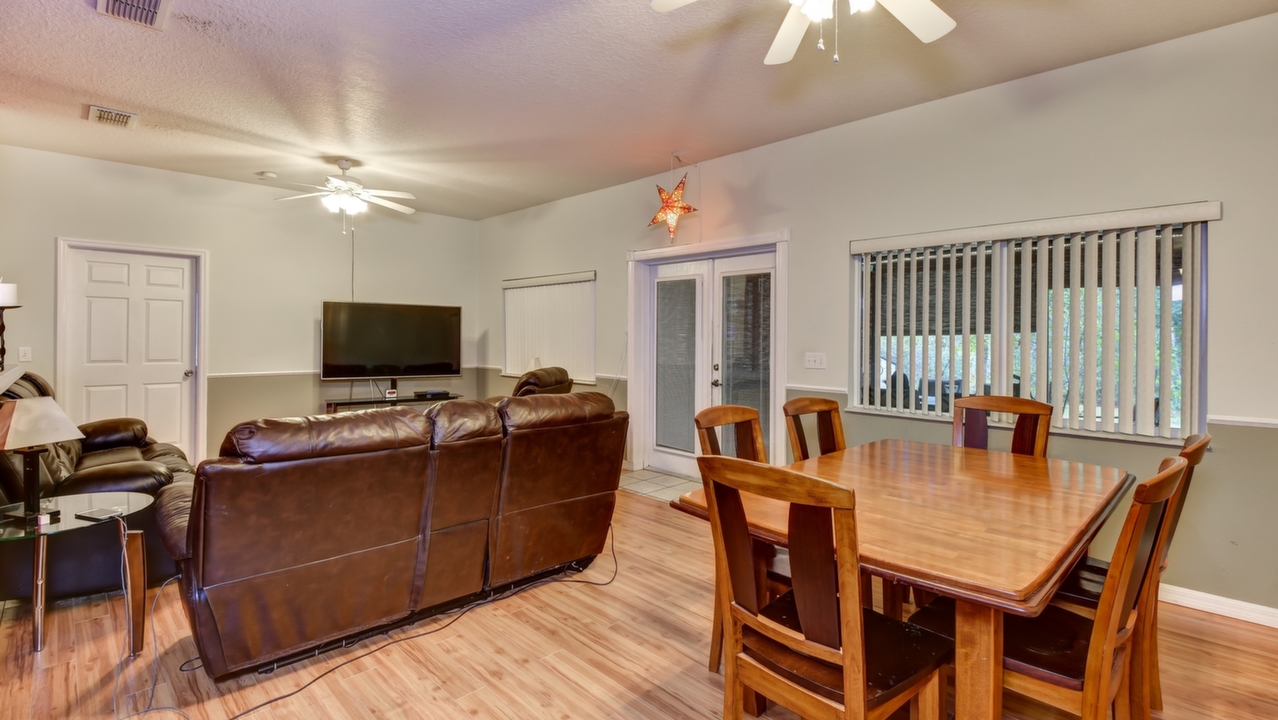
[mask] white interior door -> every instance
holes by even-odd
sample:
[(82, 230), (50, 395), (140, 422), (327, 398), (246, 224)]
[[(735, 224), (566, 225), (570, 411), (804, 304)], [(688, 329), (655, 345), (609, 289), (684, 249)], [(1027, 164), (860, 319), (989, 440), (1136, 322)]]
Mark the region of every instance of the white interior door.
[[(698, 474), (695, 462), (699, 449), (693, 417), (702, 409), (716, 404), (742, 404), (759, 410), (765, 438), (771, 438), (772, 409), (776, 384), (773, 332), (776, 318), (774, 252), (662, 264), (653, 272), (650, 375), (653, 388), (646, 455), (650, 467), (694, 477)], [(732, 454), (736, 441), (730, 428), (720, 436), (724, 452)]]
[(66, 255), (59, 292), (60, 321), (66, 323), (60, 354), (59, 403), (76, 423), (116, 417), (134, 417), (145, 421), (152, 438), (179, 446), (190, 457), (195, 457), (193, 410), (195, 406), (194, 347), (196, 316), (194, 259), (144, 253), (73, 248)]

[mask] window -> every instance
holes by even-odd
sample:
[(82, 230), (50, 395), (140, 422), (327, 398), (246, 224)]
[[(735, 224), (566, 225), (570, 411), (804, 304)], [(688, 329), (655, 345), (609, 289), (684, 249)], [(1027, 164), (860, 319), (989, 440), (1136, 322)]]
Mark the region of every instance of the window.
[(565, 368), (575, 381), (595, 383), (595, 271), (583, 272), (503, 281), (505, 355), (503, 369), (506, 374), (517, 375), (539, 367), (559, 366)]
[(850, 406), (894, 413), (949, 416), (953, 398), (986, 393), (1033, 398), (1054, 405), (1053, 427), (1092, 433), (1180, 438), (1204, 428), (1205, 408), (1202, 398), (1207, 221), (1220, 218), (1219, 202), (1182, 205), (852, 242)]

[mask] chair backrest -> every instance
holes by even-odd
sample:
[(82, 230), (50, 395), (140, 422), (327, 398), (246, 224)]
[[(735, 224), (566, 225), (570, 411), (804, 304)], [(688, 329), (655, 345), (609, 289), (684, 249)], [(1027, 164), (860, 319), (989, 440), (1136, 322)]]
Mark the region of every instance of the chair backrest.
[(1137, 608), (1145, 608), (1145, 594), (1157, 580), (1158, 566), (1155, 553), (1161, 536), (1167, 527), (1167, 509), (1170, 499), (1178, 492), (1187, 464), (1185, 458), (1173, 457), (1162, 461), (1158, 474), (1137, 486), (1130, 508), (1117, 543), (1097, 607), (1092, 634), (1084, 686), (1084, 708), (1091, 707), (1103, 712), (1109, 701), (1115, 650), (1135, 626)]
[(1028, 399), (1008, 396), (971, 396), (955, 399), (953, 403), (953, 446), (988, 449), (988, 437), (987, 412), (1012, 413), (1017, 415), (1011, 447), (1011, 453), (1042, 457), (1046, 457), (1050, 420), (1053, 410), (1052, 405)]
[(571, 392), (574, 383), (567, 370), (561, 367), (554, 366), (532, 370), (522, 375), (517, 381), (511, 396), (519, 397), (537, 394), (565, 394)]
[[(863, 709), (858, 713), (850, 711), (849, 717), (863, 716), (866, 699), (863, 622), (860, 604), (861, 594), (853, 490), (824, 480), (766, 464), (722, 456), (705, 455), (697, 457), (710, 513), (718, 566), (727, 569), (727, 577), (720, 589), (733, 619), (800, 653), (844, 666), (844, 706)], [(751, 541), (741, 497), (743, 492), (790, 503), (788, 531), (792, 584), (801, 633), (759, 615)]]
[(722, 455), (721, 444), (715, 428), (730, 425), (734, 427), (735, 457), (767, 463), (767, 452), (758, 411), (750, 407), (735, 405), (719, 405), (707, 408), (696, 414), (695, 421), (702, 455)]
[(1211, 434), (1201, 433), (1189, 436), (1185, 441), (1179, 456), (1187, 461), (1187, 467), (1177, 492), (1170, 501), (1167, 510), (1168, 515), (1166, 531), (1162, 535), (1161, 543), (1156, 555), (1160, 571), (1166, 567), (1169, 549), (1183, 511), (1196, 466), (1201, 463), (1212, 439)]
[(841, 418), (841, 411), (838, 402), (826, 398), (804, 397), (790, 400), (782, 408), (787, 421), (791, 450), (795, 460), (806, 460), (811, 457), (802, 422), (802, 415), (816, 414), (819, 456), (846, 448)]

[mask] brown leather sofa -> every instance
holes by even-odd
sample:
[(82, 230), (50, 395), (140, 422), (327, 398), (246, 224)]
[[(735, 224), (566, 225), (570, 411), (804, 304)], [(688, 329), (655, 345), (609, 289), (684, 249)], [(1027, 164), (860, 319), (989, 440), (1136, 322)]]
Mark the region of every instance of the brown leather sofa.
[(530, 371), (522, 375), (517, 381), (515, 387), (510, 396), (496, 396), (488, 398), (489, 403), (496, 404), (507, 397), (522, 397), (539, 394), (566, 394), (572, 392), (573, 382), (566, 369), (559, 367), (547, 367)]
[(205, 672), (216, 678), (292, 658), (349, 637), (435, 613), (572, 566), (583, 567), (603, 550), (615, 500), (628, 417), (600, 393), (515, 397), (495, 406), (463, 399), (435, 405), (425, 416), (405, 406), (324, 416), (245, 422), (228, 433), (219, 458), (201, 463), (193, 486), (167, 487), (159, 496), (160, 533), (181, 570), (183, 601)]
[[(85, 438), (48, 445), (40, 460), (40, 496), (47, 497), (97, 492), (135, 492), (153, 495), (172, 483), (192, 483), (195, 473), (178, 447), (149, 439), (146, 423), (134, 418), (117, 418), (87, 423), (79, 426)], [(52, 535), (49, 539), (46, 595), (52, 599), (78, 596), (120, 589), (121, 551), (117, 526), (110, 522), (101, 526)], [(33, 543), (29, 540), (0, 543), (0, 600), (31, 598)], [(176, 575), (176, 567), (155, 530), (153, 509), (133, 521), (130, 528), (144, 530), (147, 554), (148, 581), (152, 584)], [(0, 465), (0, 504), (21, 502), (23, 486), (23, 461), (16, 453), (6, 451)], [(30, 373), (5, 391), (6, 398), (18, 398), (52, 394), (46, 381)]]

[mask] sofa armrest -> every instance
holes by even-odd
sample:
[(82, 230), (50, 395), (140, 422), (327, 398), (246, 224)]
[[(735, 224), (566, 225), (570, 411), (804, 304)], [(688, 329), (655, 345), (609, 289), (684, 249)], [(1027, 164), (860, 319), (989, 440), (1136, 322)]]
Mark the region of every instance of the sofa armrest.
[(188, 560), (191, 555), (188, 543), (188, 528), (194, 496), (194, 483), (179, 483), (162, 489), (157, 497), (156, 524), (165, 547), (172, 558), (176, 561)]
[(159, 462), (141, 461), (128, 461), (87, 468), (71, 475), (58, 485), (54, 493), (61, 496), (81, 493), (104, 492), (137, 492), (155, 496), (161, 488), (173, 483), (173, 473), (169, 468)]
[(81, 443), (82, 452), (86, 454), (91, 452), (119, 447), (144, 447), (147, 443), (147, 426), (142, 420), (131, 418), (114, 418), (86, 423), (78, 427), (85, 436)]

